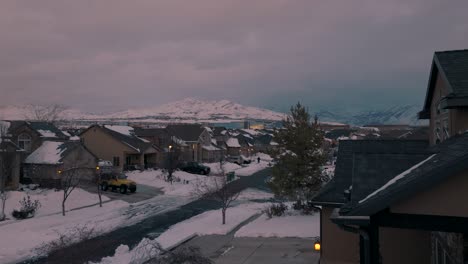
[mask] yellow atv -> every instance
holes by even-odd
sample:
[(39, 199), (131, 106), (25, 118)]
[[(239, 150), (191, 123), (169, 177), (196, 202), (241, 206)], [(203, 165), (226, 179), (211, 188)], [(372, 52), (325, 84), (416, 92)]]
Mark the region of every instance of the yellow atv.
[(114, 174), (105, 174), (101, 175), (101, 180), (100, 182), (101, 190), (106, 191), (107, 191), (110, 187), (112, 191), (116, 191), (117, 189), (123, 194), (127, 193), (128, 190), (132, 193), (136, 192), (136, 183), (133, 181), (126, 178), (128, 177), (124, 174), (118, 174), (112, 173)]

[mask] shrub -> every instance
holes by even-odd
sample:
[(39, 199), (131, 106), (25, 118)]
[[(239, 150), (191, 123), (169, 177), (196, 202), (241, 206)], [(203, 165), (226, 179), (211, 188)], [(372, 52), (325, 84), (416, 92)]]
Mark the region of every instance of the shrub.
[(20, 202), (21, 207), (20, 210), (15, 210), (12, 212), (12, 216), (17, 219), (23, 219), (30, 218), (34, 217), (35, 214), (38, 209), (41, 205), (39, 201), (37, 200), (32, 201), (29, 195), (25, 196)]
[(79, 225), (69, 229), (66, 233), (59, 233), (57, 230), (53, 230), (58, 234), (58, 239), (42, 244), (36, 249), (39, 255), (46, 255), (52, 252), (62, 249), (71, 245), (78, 242), (88, 240), (96, 236), (96, 231), (95, 233), (94, 227), (90, 227), (87, 225)]
[(317, 211), (317, 210), (313, 205), (311, 202), (306, 202), (298, 201), (293, 204), (293, 209), (296, 210), (301, 211), (301, 213), (306, 215), (310, 215)]
[(265, 209), (267, 210), (263, 211), (265, 212), (268, 218), (272, 218), (273, 216), (277, 216), (277, 217), (285, 215), (285, 213), (288, 209), (288, 206), (283, 203), (279, 203), (277, 204), (273, 204)]

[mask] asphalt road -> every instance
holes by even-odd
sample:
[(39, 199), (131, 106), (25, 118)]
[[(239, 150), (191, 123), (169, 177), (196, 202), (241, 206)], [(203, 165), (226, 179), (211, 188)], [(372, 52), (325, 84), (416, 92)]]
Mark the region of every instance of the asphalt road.
[[(135, 225), (121, 228), (96, 238), (81, 242), (50, 254), (47, 258), (26, 261), (22, 263), (40, 263), (61, 264), (65, 263), (72, 264), (76, 263), (78, 264), (85, 263), (89, 261), (98, 261), (107, 256), (113, 255), (117, 247), (122, 244), (132, 247), (139, 243), (145, 237), (154, 237), (168, 229), (170, 226), (206, 211), (220, 208), (220, 203), (210, 200), (201, 199), (180, 207), (177, 209), (148, 218)], [(265, 181), (270, 175), (270, 170), (268, 169), (256, 173), (251, 176), (243, 177), (232, 183), (233, 188), (243, 189), (250, 188), (269, 189), (266, 185)]]
[(204, 255), (210, 257), (217, 264), (307, 264), (314, 264), (318, 263), (320, 255), (313, 251), (313, 246), (314, 240), (310, 239), (296, 238), (235, 238), (231, 235), (215, 235), (196, 237), (184, 245), (189, 246), (194, 246), (199, 247)]
[[(111, 200), (121, 200), (130, 203), (134, 203), (149, 199), (154, 197), (165, 193), (159, 188), (152, 187), (146, 185), (138, 184), (136, 192), (134, 193), (127, 192), (126, 194), (122, 194), (118, 191), (111, 191), (110, 189), (107, 191), (102, 191), (102, 195), (108, 196)], [(97, 193), (96, 186), (84, 186), (85, 190), (92, 193)]]

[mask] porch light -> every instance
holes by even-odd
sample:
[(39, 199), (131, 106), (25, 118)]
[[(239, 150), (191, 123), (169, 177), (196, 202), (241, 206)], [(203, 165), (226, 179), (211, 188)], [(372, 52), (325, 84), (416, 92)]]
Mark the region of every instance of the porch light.
[(57, 173), (60, 174), (62, 173), (62, 170), (58, 170)]
[(169, 150), (173, 149), (172, 148), (172, 145), (169, 145)]
[(320, 251), (321, 250), (321, 246), (320, 241), (316, 241), (314, 244), (314, 250), (316, 251)]
[(96, 166), (96, 170), (100, 170), (100, 167), (98, 166)]

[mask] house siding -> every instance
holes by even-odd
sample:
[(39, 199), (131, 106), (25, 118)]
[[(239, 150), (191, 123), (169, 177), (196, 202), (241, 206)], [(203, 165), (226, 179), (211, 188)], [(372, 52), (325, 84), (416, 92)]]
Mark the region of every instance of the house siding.
[(468, 192), (468, 170), (451, 177), (444, 182), (430, 189), (421, 192), (395, 205), (391, 206), (390, 210), (395, 213), (421, 214), (426, 215), (443, 215), (463, 217), (468, 217)]
[(359, 264), (359, 235), (342, 230), (335, 224), (331, 222), (330, 217), (334, 208), (323, 207), (321, 216), (322, 218), (322, 236), (321, 240), (322, 246), (320, 264)]
[(125, 145), (108, 134), (98, 127), (92, 127), (80, 135), (80, 137), (87, 149), (89, 149), (94, 155), (103, 160), (107, 160), (112, 162), (114, 157), (119, 157), (120, 162), (119, 166), (115, 166), (122, 172), (125, 162), (126, 154), (134, 154), (135, 150)]
[(452, 123), (449, 112), (453, 110), (446, 110), (440, 109), (440, 112), (438, 112), (438, 107), (440, 100), (448, 94), (448, 89), (440, 73), (438, 73), (436, 79), (435, 88), (433, 94), (431, 105), (430, 132), (430, 144), (436, 144), (438, 139), (436, 135), (438, 129), (440, 134), (439, 140), (442, 141), (445, 139), (443, 128), (445, 121), (449, 126), (449, 133), (451, 134), (450, 128)]

